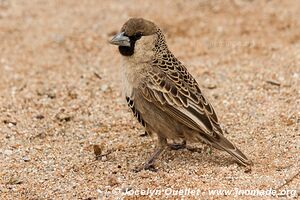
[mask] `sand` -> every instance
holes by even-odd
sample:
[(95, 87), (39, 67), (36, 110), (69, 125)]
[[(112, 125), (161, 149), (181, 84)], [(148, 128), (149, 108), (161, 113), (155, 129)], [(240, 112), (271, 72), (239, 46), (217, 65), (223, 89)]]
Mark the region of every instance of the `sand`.
[[(149, 199), (181, 199), (186, 191), (185, 199), (272, 199), (271, 195), (258, 196), (250, 191), (266, 192), (273, 190), (283, 198), (297, 198), (300, 188), (300, 51), (300, 40), (299, 1), (234, 0), (230, 1), (210, 0), (192, 1), (105, 1), (45, 0), (19, 1), (0, 0), (0, 174), (0, 199), (98, 199), (102, 198)], [(121, 93), (120, 70), (121, 57), (116, 48), (107, 42), (129, 17), (142, 17), (152, 20), (162, 28), (165, 33), (170, 50), (187, 66), (216, 110), (222, 125), (227, 131), (226, 136), (238, 146), (255, 163), (251, 169), (240, 166), (227, 153), (209, 149), (206, 145), (196, 144), (203, 152), (191, 152), (187, 150), (167, 151), (161, 156), (155, 166), (158, 172), (146, 171), (136, 173), (131, 171), (146, 160), (155, 147), (156, 138), (142, 137), (144, 130), (133, 117)], [(157, 193), (150, 196), (150, 191)]]

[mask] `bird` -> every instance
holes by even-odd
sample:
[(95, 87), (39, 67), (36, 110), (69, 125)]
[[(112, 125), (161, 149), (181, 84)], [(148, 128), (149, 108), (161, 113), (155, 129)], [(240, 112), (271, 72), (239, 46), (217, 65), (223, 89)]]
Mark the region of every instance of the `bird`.
[[(117, 45), (122, 58), (122, 64), (121, 68), (123, 92), (125, 96), (127, 104), (140, 124), (144, 127), (146, 132), (151, 135), (156, 134), (158, 139), (158, 143), (154, 151), (146, 162), (135, 169), (137, 171), (154, 169), (154, 165), (155, 161), (168, 146), (174, 149), (178, 149), (186, 147), (186, 142), (203, 142), (219, 150), (225, 151), (235, 158), (237, 162), (244, 166), (252, 165), (252, 161), (245, 156), (232, 142), (225, 138), (223, 129), (221, 127), (218, 118), (214, 109), (199, 87), (199, 85), (195, 79), (188, 71), (182, 62), (178, 60), (168, 48), (165, 37), (161, 29), (153, 22), (143, 18), (130, 18), (122, 27), (120, 31), (109, 41), (112, 45)], [(169, 144), (170, 139), (172, 141), (182, 141), (182, 144)]]

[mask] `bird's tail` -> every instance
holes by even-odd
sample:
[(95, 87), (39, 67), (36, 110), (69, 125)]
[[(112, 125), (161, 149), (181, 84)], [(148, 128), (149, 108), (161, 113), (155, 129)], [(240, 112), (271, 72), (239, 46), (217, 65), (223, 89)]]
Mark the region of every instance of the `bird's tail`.
[(208, 139), (210, 144), (214, 147), (220, 150), (223, 150), (227, 152), (232, 156), (241, 164), (245, 166), (251, 165), (253, 164), (251, 160), (246, 157), (234, 144), (227, 139), (221, 134), (216, 133), (215, 137), (210, 137), (208, 138), (206, 134), (206, 139)]

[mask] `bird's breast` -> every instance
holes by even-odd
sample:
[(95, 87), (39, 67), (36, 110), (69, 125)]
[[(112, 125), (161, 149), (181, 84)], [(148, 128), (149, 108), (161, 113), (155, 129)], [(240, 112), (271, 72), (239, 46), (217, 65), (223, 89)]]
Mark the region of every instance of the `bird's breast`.
[(150, 66), (149, 62), (141, 63), (132, 62), (128, 59), (126, 57), (123, 61), (121, 68), (122, 68), (121, 71), (122, 83), (124, 95), (128, 96), (132, 96), (132, 92), (134, 88), (138, 88), (142, 80), (146, 77), (147, 71), (148, 70)]

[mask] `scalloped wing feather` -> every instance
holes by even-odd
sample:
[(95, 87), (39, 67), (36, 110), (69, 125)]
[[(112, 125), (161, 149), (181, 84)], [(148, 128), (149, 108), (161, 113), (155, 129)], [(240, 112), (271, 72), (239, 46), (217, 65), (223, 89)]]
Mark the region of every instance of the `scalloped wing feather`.
[(155, 104), (170, 115), (174, 117), (192, 129), (200, 131), (215, 136), (216, 132), (223, 135), (223, 133), (218, 123), (218, 120), (216, 114), (213, 108), (206, 100), (202, 94), (195, 79), (189, 74), (184, 66), (175, 62), (178, 66), (172, 64), (172, 68), (169, 68), (170, 63), (166, 63), (168, 66), (159, 69), (158, 66), (153, 66), (152, 70), (149, 72), (143, 83), (141, 88), (145, 99)]

